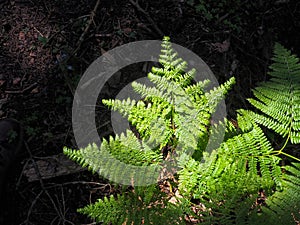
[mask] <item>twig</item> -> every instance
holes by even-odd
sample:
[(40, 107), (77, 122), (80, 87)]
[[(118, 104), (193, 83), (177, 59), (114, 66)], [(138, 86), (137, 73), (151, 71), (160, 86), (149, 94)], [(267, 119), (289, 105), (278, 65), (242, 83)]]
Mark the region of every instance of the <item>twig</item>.
[(34, 206), (41, 195), (43, 194), (44, 190), (42, 190), (35, 198), (32, 203), (28, 211), (26, 220), (21, 224), (28, 224), (29, 222), (30, 216), (32, 212)]
[(38, 32), (41, 37), (46, 37), (34, 26), (33, 25), (34, 30)]
[(161, 37), (165, 35), (164, 34), (159, 28), (155, 22), (148, 13), (149, 12), (147, 12), (142, 8), (141, 7), (138, 2), (138, 0), (134, 1), (135, 0), (129, 0), (131, 4), (135, 6), (137, 9), (139, 11), (145, 15), (147, 20), (150, 22), (155, 30)]
[(37, 195), (36, 199), (32, 204), (29, 211), (28, 212), (26, 222), (30, 221), (29, 220), (29, 218), (33, 208), (33, 204), (34, 206), (36, 202), (39, 197), (43, 192), (47, 195), (53, 206), (58, 215), (61, 219), (63, 219), (63, 215), (60, 214), (60, 212), (57, 207), (54, 201), (48, 191), (45, 187), (44, 183), (41, 177), (41, 175), (38, 167), (35, 161), (27, 143), (25, 141), (24, 143), (25, 147), (29, 155), (29, 157), (33, 164), (33, 166), (37, 175), (39, 179), (39, 180), (42, 190), (38, 196)]
[(90, 18), (85, 28), (85, 29), (81, 35), (77, 43), (77, 47), (76, 49), (77, 51), (80, 47), (84, 39), (84, 37), (87, 33), (91, 25), (94, 20), (94, 18), (96, 14), (97, 9), (100, 3), (100, 0), (97, 0), (96, 4), (90, 15)]
[[(61, 191), (61, 195), (62, 199), (61, 197), (62, 203), (62, 207), (60, 207), (61, 216), (62, 215), (64, 216), (62, 217), (61, 217), (59, 222), (62, 222), (62, 224), (68, 224), (75, 225), (74, 223), (69, 220), (68, 221), (65, 217), (67, 211), (65, 205), (65, 200), (64, 193), (62, 185), (60, 187)], [(56, 196), (57, 202), (59, 203), (60, 201), (57, 195)]]
[(34, 83), (26, 88), (22, 90), (15, 91), (11, 90), (6, 90), (5, 93), (8, 94), (22, 94), (26, 92), (28, 92), (34, 89), (37, 85), (36, 81), (35, 83)]
[(218, 24), (227, 18), (230, 14), (231, 13), (226, 13), (226, 14), (220, 17), (215, 23), (216, 26)]
[[(67, 69), (65, 68), (64, 63), (68, 63), (66, 62), (75, 54), (75, 50), (72, 55), (69, 56), (69, 57), (58, 64), (61, 71), (64, 77), (68, 87), (73, 96), (74, 96), (75, 92), (75, 88), (72, 86), (72, 82), (67, 73)], [(78, 47), (77, 51), (79, 49)]]
[(60, 69), (61, 69), (66, 81), (69, 88), (73, 96), (75, 92), (75, 90), (71, 85), (72, 83), (66, 72), (65, 68), (63, 67), (63, 63), (64, 63), (68, 62), (70, 58), (74, 56), (80, 48), (85, 36), (87, 33), (91, 25), (94, 20), (94, 18), (96, 14), (97, 9), (100, 3), (100, 0), (97, 0), (96, 4), (90, 15), (90, 18), (85, 28), (78, 41), (77, 42), (75, 50), (73, 50), (72, 54), (69, 55), (66, 59), (59, 63), (59, 65)]
[(18, 190), (20, 186), (21, 180), (23, 176), (24, 171), (28, 165), (28, 164), (30, 160), (26, 160), (26, 162), (23, 167), (20, 175), (17, 181), (16, 185), (16, 189)]
[(48, 190), (51, 189), (58, 187), (65, 187), (71, 185), (84, 185), (97, 186), (93, 188), (96, 189), (103, 190), (107, 187), (109, 187), (111, 191), (112, 187), (109, 183), (90, 182), (88, 181), (70, 181), (72, 182), (67, 182), (56, 184), (58, 183), (50, 183), (44, 188)]

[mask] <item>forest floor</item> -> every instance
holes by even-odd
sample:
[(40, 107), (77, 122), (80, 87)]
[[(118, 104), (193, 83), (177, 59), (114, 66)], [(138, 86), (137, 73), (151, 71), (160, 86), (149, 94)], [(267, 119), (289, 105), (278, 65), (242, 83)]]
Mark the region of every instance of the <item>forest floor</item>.
[[(210, 68), (221, 84), (232, 76), (236, 77), (237, 83), (226, 100), (227, 111), (230, 118), (235, 118), (235, 108), (250, 108), (245, 99), (251, 96), (251, 90), (259, 82), (267, 79), (268, 66), (271, 62), (273, 43), (279, 42), (299, 56), (300, 52), (300, 2), (296, 0), (270, 1), (220, 1), (222, 6), (210, 0), (205, 7), (196, 1), (176, 0), (159, 1), (133, 0), (103, 0), (57, 1), (19, 0), (9, 1), (1, 0), (0, 5), (0, 118), (10, 117), (18, 120), (24, 125), (26, 146), (22, 153), (18, 158), (10, 175), (6, 189), (5, 224), (96, 224), (84, 216), (77, 213), (76, 209), (116, 192), (115, 188), (97, 176), (86, 171), (32, 180), (24, 175), (28, 165), (33, 165), (40, 160), (61, 154), (64, 146), (76, 148), (72, 126), (72, 100), (78, 82), (90, 64), (104, 53), (118, 46), (138, 40), (161, 40), (164, 35), (170, 36), (172, 42), (180, 45), (192, 51), (202, 58)], [(139, 63), (122, 70), (117, 82), (108, 84), (100, 94), (100, 98), (112, 98), (129, 82), (143, 76), (143, 64)], [(109, 111), (100, 105), (96, 107), (99, 137), (106, 137), (112, 133)]]

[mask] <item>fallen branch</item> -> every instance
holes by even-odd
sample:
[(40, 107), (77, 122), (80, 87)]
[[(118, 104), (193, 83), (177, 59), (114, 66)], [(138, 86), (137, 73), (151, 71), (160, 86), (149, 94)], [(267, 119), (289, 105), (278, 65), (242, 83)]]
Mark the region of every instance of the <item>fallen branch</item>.
[[(48, 157), (43, 157), (36, 159), (34, 163), (27, 164), (23, 171), (22, 175), (26, 177), (29, 183), (30, 182), (36, 181), (40, 179), (45, 180), (43, 179), (48, 179), (60, 176), (67, 175), (79, 172), (86, 170), (86, 168), (83, 168), (74, 162), (69, 159), (63, 154), (57, 154), (59, 155), (55, 155)], [(37, 168), (39, 172), (38, 174), (37, 172)]]

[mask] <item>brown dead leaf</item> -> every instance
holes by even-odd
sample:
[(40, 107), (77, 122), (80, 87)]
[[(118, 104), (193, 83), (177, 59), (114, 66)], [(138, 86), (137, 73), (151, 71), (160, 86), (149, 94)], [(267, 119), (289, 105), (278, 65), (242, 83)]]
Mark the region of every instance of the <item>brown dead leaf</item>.
[(0, 88), (4, 83), (5, 85), (6, 80), (0, 80)]
[(123, 29), (123, 30), (125, 34), (128, 34), (132, 32), (132, 29), (128, 27), (126, 28)]
[(19, 39), (20, 41), (24, 41), (25, 39), (25, 33), (21, 31), (19, 34)]
[(39, 93), (39, 88), (35, 88), (30, 92), (34, 94)]
[(215, 50), (221, 53), (227, 52), (230, 46), (230, 42), (228, 39), (226, 40), (221, 43), (219, 42), (210, 44), (215, 48)]
[(31, 58), (29, 62), (30, 65), (34, 64), (35, 60), (34, 58)]
[(14, 78), (13, 81), (13, 85), (16, 85), (20, 83), (21, 79), (20, 77), (16, 77), (18, 78)]
[(36, 53), (32, 52), (30, 52), (29, 56), (32, 57), (36, 57), (37, 56)]

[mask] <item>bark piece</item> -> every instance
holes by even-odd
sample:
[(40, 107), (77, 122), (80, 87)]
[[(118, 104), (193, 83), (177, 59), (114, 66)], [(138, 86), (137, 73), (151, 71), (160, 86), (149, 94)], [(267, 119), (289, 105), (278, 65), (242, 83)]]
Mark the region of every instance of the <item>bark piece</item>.
[[(47, 179), (65, 175), (67, 175), (79, 172), (86, 170), (86, 168), (83, 168), (78, 164), (72, 161), (63, 154), (60, 154), (56, 155), (52, 155), (54, 156), (40, 158), (36, 160), (36, 164), (37, 166), (42, 179)], [(39, 180), (39, 177), (36, 170), (35, 169), (33, 163), (29, 163), (24, 170), (22, 175), (26, 177), (29, 183), (30, 182), (31, 182)]]

